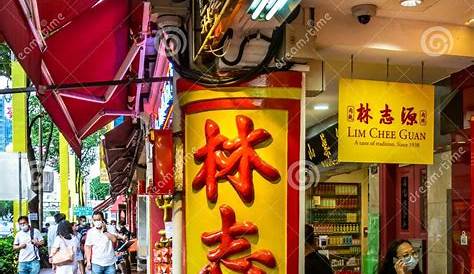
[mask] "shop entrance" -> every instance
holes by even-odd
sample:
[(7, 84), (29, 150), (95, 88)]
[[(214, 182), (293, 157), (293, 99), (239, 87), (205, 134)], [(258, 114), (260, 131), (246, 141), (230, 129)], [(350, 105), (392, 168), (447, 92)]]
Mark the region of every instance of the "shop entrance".
[[(426, 254), (427, 246), (427, 170), (425, 165), (410, 165), (408, 166), (397, 167), (396, 176), (396, 206), (398, 214), (396, 216), (396, 239), (409, 239), (418, 250), (419, 254)], [(427, 273), (427, 255), (420, 257), (420, 265), (423, 266), (423, 272)]]
[(427, 256), (425, 256), (427, 249), (427, 171), (426, 165), (408, 165), (404, 166), (394, 165), (381, 165), (381, 211), (381, 251), (384, 256), (388, 247), (393, 240), (400, 239), (406, 239), (410, 240), (420, 253), (420, 266), (422, 266), (423, 273), (427, 273)]
[(426, 240), (427, 216), (427, 197), (426, 180), (427, 176), (426, 170), (426, 166), (416, 165), (410, 165), (408, 166), (398, 167), (396, 174), (396, 205), (398, 213), (396, 220), (396, 234), (397, 238), (408, 239), (419, 239)]

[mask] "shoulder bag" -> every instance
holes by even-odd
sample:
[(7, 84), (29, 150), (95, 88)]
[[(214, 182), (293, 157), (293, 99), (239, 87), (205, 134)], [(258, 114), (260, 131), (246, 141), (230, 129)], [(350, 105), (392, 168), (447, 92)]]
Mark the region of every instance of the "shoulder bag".
[(52, 255), (52, 258), (51, 263), (54, 265), (65, 265), (70, 264), (74, 261), (75, 255), (74, 246), (68, 246), (65, 240), (61, 237), (59, 238), (62, 240), (63, 246), (60, 245), (59, 249)]

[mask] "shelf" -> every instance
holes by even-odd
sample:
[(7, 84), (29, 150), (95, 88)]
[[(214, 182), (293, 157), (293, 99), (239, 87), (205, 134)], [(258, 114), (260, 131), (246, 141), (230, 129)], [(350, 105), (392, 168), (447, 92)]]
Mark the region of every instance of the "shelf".
[(343, 269), (349, 269), (358, 267), (362, 267), (359, 265), (355, 265), (353, 266), (330, 266), (334, 269), (340, 270)]
[(338, 207), (332, 208), (316, 207), (312, 207), (308, 209), (313, 210), (325, 210), (342, 211), (360, 211), (360, 208), (346, 208)]
[(357, 198), (357, 199), (361, 196), (357, 194), (315, 194), (312, 196), (320, 196), (322, 198), (346, 198), (344, 197), (355, 199), (353, 198)]
[(342, 254), (336, 253), (338, 254), (330, 254), (329, 253), (330, 257), (331, 260), (331, 256), (336, 257), (345, 257), (343, 256), (357, 257), (361, 255), (361, 253), (346, 254)]
[(362, 233), (358, 232), (333, 232), (329, 233), (319, 232), (315, 232), (316, 235), (329, 235), (327, 236), (336, 235), (359, 235)]
[(331, 248), (331, 249), (336, 248), (346, 248), (355, 247), (359, 247), (362, 245), (331, 245), (329, 246), (325, 246), (327, 247), (323, 249), (322, 247), (321, 250), (323, 250)]
[(332, 224), (359, 224), (359, 225), (362, 223), (358, 222), (338, 222), (322, 220), (314, 220), (311, 222), (315, 223)]

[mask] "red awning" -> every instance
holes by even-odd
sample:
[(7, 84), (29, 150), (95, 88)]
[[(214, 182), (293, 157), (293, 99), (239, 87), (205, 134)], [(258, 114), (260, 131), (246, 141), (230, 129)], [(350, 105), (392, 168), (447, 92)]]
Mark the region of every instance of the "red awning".
[(112, 197), (116, 197), (124, 193), (128, 188), (133, 176), (141, 153), (144, 146), (143, 139), (143, 132), (138, 124), (132, 124), (131, 119), (127, 119), (119, 126), (106, 133), (103, 141), (103, 145), (105, 152), (105, 161), (111, 186), (110, 193)]
[(98, 205), (94, 208), (94, 211), (104, 211), (110, 207), (110, 206), (114, 204), (115, 200), (115, 198), (113, 197), (109, 197), (103, 201)]
[[(135, 76), (142, 77), (143, 54), (139, 54), (144, 40), (141, 34), (146, 31), (149, 17), (149, 3), (144, 3), (140, 0), (92, 0), (70, 1), (44, 0), (38, 1), (35, 8), (36, 1), (14, 0), (10, 1), (2, 0), (6, 2), (0, 10), (0, 31), (36, 87), (40, 90), (43, 86), (104, 81), (123, 79), (129, 71)], [(136, 97), (138, 87), (134, 85), (89, 87), (61, 90), (43, 90), (37, 93), (44, 107), (76, 153), (80, 154), (80, 141), (120, 116), (135, 116), (139, 109), (128, 103), (129, 99)], [(36, 29), (39, 24), (41, 33)]]
[(114, 212), (118, 212), (119, 210), (119, 206), (125, 204), (126, 204), (127, 201), (125, 196), (123, 195), (121, 195), (117, 197), (115, 202), (114, 203), (111, 207), (110, 210)]

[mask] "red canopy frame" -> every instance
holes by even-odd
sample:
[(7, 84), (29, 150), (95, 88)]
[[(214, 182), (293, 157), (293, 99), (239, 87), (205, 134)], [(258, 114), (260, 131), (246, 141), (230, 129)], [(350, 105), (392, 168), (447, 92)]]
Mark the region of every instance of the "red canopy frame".
[[(150, 16), (150, 3), (139, 0), (94, 0), (68, 1), (44, 0), (40, 1), (13, 0), (7, 2), (0, 11), (0, 32), (14, 52), (19, 61), (38, 90), (37, 94), (44, 107), (76, 153), (80, 156), (80, 141), (120, 116), (138, 117), (140, 106), (141, 83), (124, 86), (114, 85), (99, 87), (84, 87), (68, 90), (51, 90), (44, 87), (71, 83), (92, 82), (123, 79), (130, 70), (135, 78), (143, 78), (144, 55), (144, 44)], [(131, 38), (130, 33), (135, 34)]]

